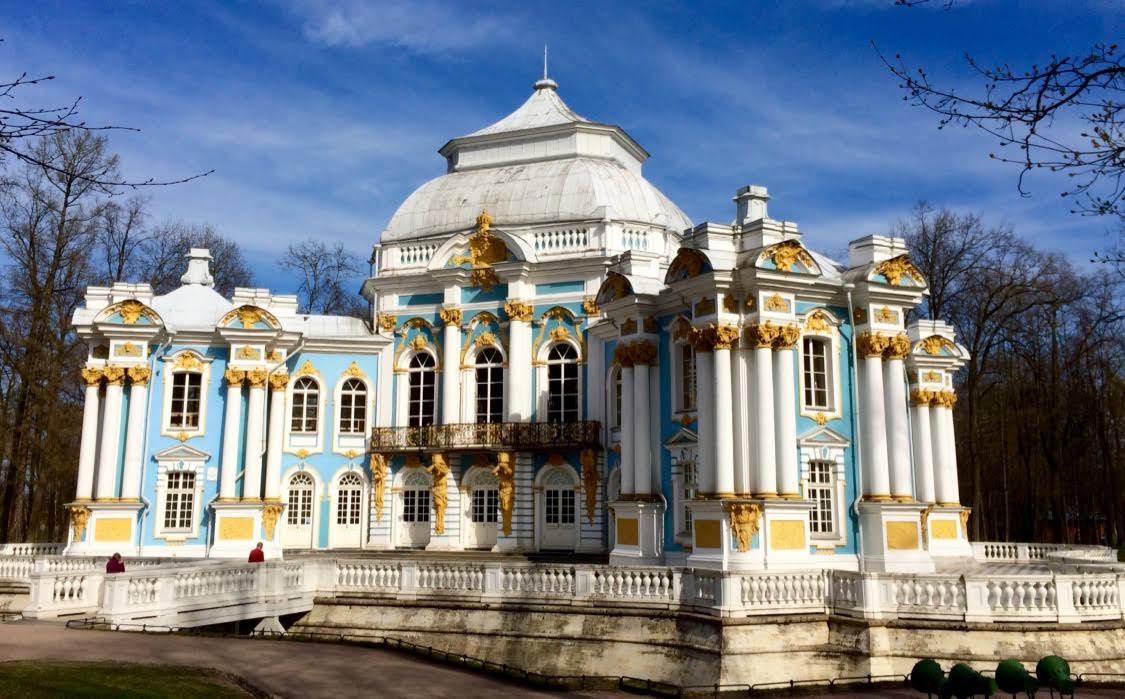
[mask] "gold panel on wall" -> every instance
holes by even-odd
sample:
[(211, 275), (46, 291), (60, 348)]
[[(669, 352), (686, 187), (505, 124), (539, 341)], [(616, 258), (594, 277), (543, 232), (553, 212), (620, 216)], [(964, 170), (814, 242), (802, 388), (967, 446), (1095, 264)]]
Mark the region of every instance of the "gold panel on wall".
[(132, 522), (131, 518), (107, 518), (105, 519), (97, 519), (95, 523), (94, 534), (94, 541), (99, 542), (127, 542), (131, 541), (131, 536)]
[(892, 521), (885, 524), (887, 546), (888, 550), (917, 550), (919, 546), (918, 523), (905, 521)]
[(720, 549), (722, 545), (721, 530), (721, 522), (718, 520), (696, 520), (694, 523), (695, 541), (695, 549), (703, 548), (716, 549)]
[(253, 517), (222, 517), (219, 522), (218, 538), (222, 540), (248, 540), (253, 538), (254, 521)]
[(957, 539), (957, 525), (955, 521), (951, 520), (931, 520), (931, 537), (934, 539), (944, 539), (948, 540)]
[(792, 550), (806, 548), (805, 531), (803, 520), (777, 520), (769, 523), (770, 534), (769, 539), (770, 548), (774, 550)]
[(616, 539), (618, 544), (634, 546), (639, 545), (638, 520), (634, 518), (619, 518), (616, 522)]

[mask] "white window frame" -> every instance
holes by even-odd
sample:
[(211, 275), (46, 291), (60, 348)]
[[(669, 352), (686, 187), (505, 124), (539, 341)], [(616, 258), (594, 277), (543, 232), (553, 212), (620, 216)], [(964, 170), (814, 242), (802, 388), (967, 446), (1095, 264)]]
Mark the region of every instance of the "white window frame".
[[(350, 451), (365, 452), (368, 436), (374, 423), (374, 411), (375, 407), (374, 390), (371, 380), (364, 376), (343, 375), (336, 383), (333, 393), (333, 428), (334, 440), (333, 449), (334, 453), (345, 454)], [(360, 432), (341, 432), (342, 398), (345, 384), (351, 380), (357, 380), (363, 385), (366, 393), (365, 408), (365, 419), (364, 424)]]
[[(307, 373), (302, 375), (291, 375), (287, 388), (284, 427), (284, 452), (298, 455), (302, 452), (309, 454), (321, 453), (324, 449), (327, 392), (324, 383), (319, 374), (311, 374)], [(316, 384), (318, 391), (318, 407), (316, 432), (296, 432), (292, 430), (292, 423), (294, 399), (294, 390), (298, 381), (305, 378), (310, 379)]]
[(289, 474), (285, 480), (285, 526), (307, 526), (298, 522), (294, 524), (291, 519), (295, 513), (299, 516), (299, 511), (295, 512), (291, 504), (292, 500), (292, 494), (297, 490), (306, 490), (303, 486), (299, 488), (293, 488), (293, 479), (300, 475), (307, 477), (312, 482), (307, 489), (311, 494), (309, 500), (309, 521), (308, 525), (311, 529), (315, 541), (318, 519), (317, 497), (318, 485), (316, 477), (308, 471), (299, 471)]
[(585, 358), (582, 351), (582, 347), (571, 339), (544, 342), (539, 350), (536, 362), (537, 366), (536, 381), (538, 395), (536, 417), (536, 422), (548, 422), (547, 410), (549, 401), (549, 366), (564, 363), (554, 361), (548, 362), (547, 358), (552, 348), (559, 345), (568, 345), (574, 350), (576, 358), (573, 363), (575, 367), (577, 379), (576, 387), (577, 403), (577, 413), (575, 421), (584, 421), (584, 368)]
[(432, 371), (434, 372), (434, 391), (433, 410), (431, 424), (437, 425), (441, 401), (441, 381), (443, 368), (439, 356), (427, 347), (419, 350), (406, 352), (399, 358), (399, 366), (394, 370), (397, 378), (396, 387), (396, 410), (395, 421), (398, 426), (405, 427), (410, 425), (409, 414), (410, 404), (409, 400), (410, 386), (410, 364), (416, 356), (423, 354), (428, 355), (434, 363)]
[[(807, 500), (810, 495), (810, 462), (816, 461), (831, 463), (831, 485), (834, 489), (834, 532), (830, 534), (812, 533), (810, 528), (810, 543), (818, 548), (833, 550), (838, 546), (845, 546), (848, 542), (848, 525), (846, 495), (846, 478), (845, 453), (849, 443), (828, 430), (820, 427), (809, 436), (801, 439), (799, 456), (800, 462), (801, 493)], [(826, 434), (835, 438), (818, 443), (818, 438)]]
[[(801, 319), (802, 335), (797, 345), (796, 370), (798, 381), (798, 402), (801, 416), (815, 419), (822, 414), (828, 420), (842, 418), (841, 379), (841, 347), (838, 323), (829, 311), (817, 308), (812, 310)], [(808, 406), (805, 400), (805, 351), (804, 347), (806, 338), (822, 341), (826, 344), (826, 368), (828, 375), (828, 393), (831, 409)], [(812, 331), (805, 326), (808, 316), (819, 310), (830, 326), (827, 331)]]
[[(163, 398), (162, 396), (161, 436), (178, 437), (182, 432), (190, 437), (200, 437), (206, 435), (206, 425), (209, 396), (210, 376), (212, 359), (193, 349), (184, 349), (162, 358), (164, 364), (162, 382)], [(200, 374), (200, 398), (198, 427), (191, 429), (171, 425), (171, 409), (175, 374), (194, 373)], [(197, 368), (177, 368), (176, 363), (186, 355), (191, 355), (194, 360), (198, 360), (201, 365)]]
[(691, 464), (695, 472), (695, 482), (698, 487), (698, 453), (697, 444), (693, 442), (680, 442), (671, 444), (664, 444), (671, 457), (672, 501), (670, 505), (672, 513), (673, 529), (673, 539), (678, 543), (689, 546), (693, 543), (690, 516), (687, 512), (685, 464)]
[[(154, 528), (154, 538), (169, 541), (181, 542), (199, 537), (202, 517), (203, 495), (205, 487), (205, 466), (203, 460), (159, 460), (157, 467), (157, 477), (154, 497), (156, 505)], [(192, 473), (195, 477), (191, 519), (191, 528), (164, 527), (168, 492), (168, 477), (169, 473)]]
[(695, 403), (697, 399), (697, 391), (692, 391), (692, 404), (689, 406), (685, 404), (685, 382), (683, 353), (686, 349), (692, 351), (692, 359), (691, 363), (692, 369), (693, 389), (695, 388), (696, 374), (694, 349), (690, 343), (685, 340), (679, 340), (671, 344), (673, 375), (673, 385), (674, 391), (673, 414), (693, 413), (697, 411)]
[[(814, 459), (807, 463), (808, 474), (805, 485), (805, 497), (813, 502), (813, 508), (810, 512), (809, 530), (811, 539), (836, 539), (840, 523), (836, 515), (837, 507), (836, 485), (834, 476), (835, 462), (819, 459)], [(828, 505), (826, 512), (828, 531), (817, 531), (817, 527), (822, 526), (821, 522), (815, 521), (814, 514), (823, 514), (821, 496), (822, 492), (826, 497)]]
[(611, 431), (611, 441), (616, 442), (620, 441), (620, 435), (623, 395), (619, 395), (621, 388), (622, 374), (620, 365), (612, 365), (608, 374), (606, 384), (607, 421)]
[[(501, 405), (498, 422), (506, 421), (507, 409), (504, 386), (508, 380), (506, 355), (501, 348), (492, 345), (475, 349), (465, 360), (467, 380), (463, 383), (465, 390), (465, 408), (462, 412), (463, 422), (478, 423), (478, 408), (477, 403), (479, 388), (479, 383), (477, 379), (477, 370), (483, 366), (487, 366), (491, 368), (500, 368), (499, 396)], [(478, 364), (479, 356), (487, 350), (493, 350), (499, 354), (500, 362), (483, 365)]]

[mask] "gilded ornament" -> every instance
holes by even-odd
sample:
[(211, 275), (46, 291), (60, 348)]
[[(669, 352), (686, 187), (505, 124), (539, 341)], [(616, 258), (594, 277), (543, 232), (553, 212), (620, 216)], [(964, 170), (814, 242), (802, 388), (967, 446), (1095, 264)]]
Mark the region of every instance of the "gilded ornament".
[(618, 344), (615, 349), (614, 354), (614, 363), (623, 368), (631, 368), (634, 366), (634, 362), (630, 345), (624, 344)]
[(643, 323), (644, 333), (656, 334), (659, 330), (659, 326), (657, 320), (651, 316), (646, 316)]
[(271, 387), (274, 391), (283, 391), (286, 387), (289, 381), (289, 374), (283, 371), (279, 371), (270, 374), (269, 380)]
[(586, 297), (582, 303), (582, 307), (585, 314), (589, 316), (600, 314), (600, 308), (595, 298), (593, 297)]
[(269, 377), (269, 372), (265, 369), (260, 368), (246, 372), (246, 379), (250, 388), (260, 388), (264, 387)]
[(959, 514), (960, 520), (961, 520), (962, 532), (966, 540), (968, 539), (968, 524), (972, 509), (967, 507), (964, 507)]
[(774, 343), (774, 349), (781, 350), (793, 349), (800, 338), (800, 328), (796, 325), (790, 324), (784, 325), (778, 327), (778, 336)]
[(266, 540), (272, 541), (276, 530), (276, 526), (284, 507), (278, 503), (267, 504), (263, 509), (262, 514), (263, 527)]
[(827, 424), (828, 419), (827, 415), (822, 412), (818, 412), (814, 415), (814, 419), (817, 425), (822, 427)]
[(152, 319), (152, 314), (144, 304), (135, 299), (129, 299), (117, 305), (116, 310), (121, 314), (124, 324), (129, 325), (136, 324), (142, 315)]
[(929, 382), (935, 382), (939, 383), (943, 382), (943, 378), (941, 373), (937, 371), (928, 371), (921, 375), (921, 380)]
[(174, 369), (193, 370), (202, 370), (203, 364), (199, 357), (194, 352), (186, 351), (178, 354), (174, 363)]
[(858, 337), (856, 341), (858, 350), (861, 356), (865, 358), (879, 356), (880, 358), (890, 345), (891, 337), (881, 333), (863, 332)]
[(904, 277), (909, 279), (920, 285), (925, 285), (925, 281), (919, 269), (912, 263), (907, 255), (902, 255), (882, 261), (875, 266), (875, 274), (880, 274), (886, 278), (889, 284), (896, 286), (900, 284)]
[(779, 294), (775, 293), (765, 300), (765, 310), (775, 312), (788, 313), (791, 307), (789, 300), (782, 297)]
[(85, 367), (81, 369), (80, 375), (82, 382), (87, 386), (97, 386), (103, 377), (103, 372), (100, 368)]
[(533, 316), (533, 309), (532, 305), (526, 302), (517, 300), (512, 300), (504, 303), (504, 311), (511, 320), (527, 322), (531, 321)]
[(790, 272), (794, 264), (799, 262), (810, 270), (815, 269), (815, 263), (811, 257), (796, 240), (786, 240), (775, 245), (763, 252), (760, 259), (771, 259), (779, 271)]
[(680, 424), (685, 427), (689, 426), (695, 419), (693, 415), (684, 413), (680, 419)]
[(176, 438), (182, 443), (186, 442), (191, 436), (186, 432), (182, 431), (176, 434)]
[(867, 318), (867, 313), (865, 309), (859, 308), (855, 308), (853, 311), (854, 322), (857, 324), (862, 324), (866, 322)]
[(657, 356), (657, 349), (654, 343), (647, 341), (641, 341), (633, 343), (629, 347), (629, 351), (634, 365), (649, 365), (654, 364)]
[(911, 344), (908, 335), (904, 333), (900, 333), (890, 338), (889, 343), (884, 355), (888, 359), (895, 359), (900, 360), (905, 358), (910, 353)]
[(296, 376), (320, 376), (319, 371), (312, 365), (311, 360), (306, 360), (302, 366), (295, 372)]
[(129, 380), (137, 385), (146, 385), (151, 377), (151, 370), (146, 366), (137, 366), (128, 368), (127, 373)]
[(376, 512), (376, 521), (380, 523), (384, 504), (384, 493), (387, 474), (388, 470), (385, 456), (381, 454), (371, 454), (370, 465), (373, 495)]
[(417, 454), (408, 454), (405, 460), (405, 468), (421, 468), (422, 466), (420, 458)]
[(673, 327), (673, 338), (677, 340), (689, 338), (693, 330), (693, 327), (690, 321), (680, 316), (676, 321)]
[(490, 332), (483, 332), (477, 336), (474, 342), (477, 349), (488, 347), (492, 347), (497, 345), (497, 339), (494, 333)]
[(936, 505), (930, 504), (920, 513), (920, 520), (923, 539), (928, 541), (929, 535), (928, 521)]
[(733, 503), (728, 506), (730, 525), (740, 552), (745, 552), (750, 549), (752, 538), (758, 531), (762, 512), (761, 507), (755, 503)]
[(722, 308), (723, 306), (724, 311), (731, 313), (738, 313), (738, 300), (732, 295), (726, 293), (723, 297)]
[(561, 325), (554, 328), (550, 331), (550, 336), (553, 341), (563, 341), (570, 338), (570, 331), (564, 326)]
[(952, 350), (954, 346), (953, 343), (946, 338), (938, 335), (932, 335), (920, 341), (919, 345), (923, 351), (930, 355), (939, 355), (942, 349), (947, 347)]
[(303, 448), (297, 450), (296, 455), (301, 460), (307, 459), (310, 454), (309, 450)]
[(751, 343), (757, 348), (771, 348), (780, 335), (780, 327), (773, 325), (770, 321), (765, 322), (752, 325), (748, 327), (748, 335)]
[(883, 306), (875, 311), (875, 322), (887, 324), (893, 324), (898, 322), (898, 313), (886, 306)]
[(955, 392), (951, 391), (936, 391), (932, 393), (931, 400), (931, 406), (936, 407), (953, 408), (957, 399)]
[(70, 506), (70, 514), (73, 531), (73, 540), (78, 543), (83, 539), (91, 514), (90, 510), (86, 507), (78, 505)]
[(358, 451), (354, 450), (347, 450), (344, 454), (349, 461), (354, 459), (359, 453)]
[(597, 454), (596, 450), (588, 448), (582, 450), (580, 454), (580, 460), (582, 467), (583, 486), (588, 522), (592, 524), (594, 520), (599, 483), (600, 479), (597, 467)]
[(711, 315), (715, 313), (716, 309), (714, 298), (704, 297), (694, 306), (694, 313), (696, 317)]
[(366, 375), (355, 360), (346, 369), (344, 372), (345, 376), (360, 378), (365, 378)]
[(105, 367), (103, 371), (103, 375), (106, 381), (107, 385), (114, 385), (118, 386), (123, 384), (125, 379), (125, 368), (110, 365)]
[(109, 355), (109, 349), (108, 345), (102, 344), (94, 347), (91, 351), (91, 357), (95, 359), (107, 359)]
[(397, 315), (390, 313), (379, 313), (377, 317), (377, 321), (380, 328), (383, 332), (394, 332), (397, 325)]
[(818, 309), (811, 312), (806, 319), (805, 325), (805, 329), (810, 332), (821, 333), (829, 333), (831, 326), (826, 316), (824, 311)]
[(409, 344), (410, 347), (415, 350), (421, 350), (427, 346), (427, 340), (424, 335), (419, 333), (415, 335)]
[(236, 353), (236, 358), (243, 360), (259, 360), (261, 356), (260, 352), (257, 348), (250, 346), (241, 346)]
[(674, 282), (699, 276), (703, 270), (703, 260), (701, 254), (693, 250), (685, 249), (678, 254), (671, 264), (666, 277)]
[(709, 326), (706, 331), (712, 335), (711, 343), (714, 350), (730, 350), (737, 341), (740, 335), (738, 328), (730, 325), (719, 325), (717, 326)]
[(634, 318), (629, 318), (622, 323), (621, 328), (621, 335), (626, 336), (634, 334), (637, 332), (637, 324)]
[(449, 308), (441, 308), (438, 313), (440, 319), (444, 325), (450, 325), (461, 326), (463, 315), (461, 309), (453, 307)]
[(247, 371), (233, 368), (228, 368), (224, 373), (224, 378), (228, 386), (240, 386), (246, 378)]
[(116, 354), (123, 357), (138, 357), (142, 356), (142, 347), (131, 342), (126, 342), (118, 346)]
[(274, 349), (269, 351), (267, 359), (271, 362), (279, 362), (283, 360), (283, 353), (279, 349)]
[(707, 332), (705, 328), (693, 328), (689, 340), (692, 345), (695, 352), (697, 353), (713, 351), (713, 344), (714, 338), (712, 334)]
[(445, 515), (448, 503), (448, 478), (450, 470), (443, 455), (439, 453), (434, 453), (431, 458), (431, 465), (425, 469), (433, 478), (432, 493), (435, 515), (434, 530), (437, 535), (443, 534), (445, 529)]
[(913, 405), (920, 407), (929, 406), (933, 400), (935, 392), (922, 389), (916, 389), (911, 392), (911, 401)]
[(512, 531), (512, 515), (514, 508), (515, 493), (514, 474), (514, 467), (511, 462), (513, 456), (508, 452), (499, 452), (497, 456), (497, 464), (491, 471), (493, 475), (497, 477), (499, 491), (498, 495), (502, 518), (502, 530), (506, 536), (510, 536)]

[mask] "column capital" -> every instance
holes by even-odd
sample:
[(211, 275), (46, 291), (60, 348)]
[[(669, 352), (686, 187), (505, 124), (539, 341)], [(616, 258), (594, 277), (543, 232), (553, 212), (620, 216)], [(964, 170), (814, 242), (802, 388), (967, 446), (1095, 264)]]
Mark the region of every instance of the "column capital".
[(658, 351), (654, 343), (650, 341), (645, 340), (632, 343), (629, 347), (629, 351), (634, 365), (650, 365), (656, 362)]
[(634, 358), (631, 345), (621, 343), (617, 345), (614, 352), (614, 362), (623, 368), (634, 368)]
[(390, 333), (395, 331), (397, 324), (397, 314), (389, 313), (384, 312), (377, 315), (377, 324), (382, 331)]
[(528, 322), (532, 320), (533, 314), (533, 306), (527, 302), (513, 299), (505, 302), (503, 307), (505, 312), (511, 320)]
[(89, 367), (83, 367), (80, 372), (80, 378), (84, 385), (88, 386), (97, 386), (103, 377), (103, 370), (99, 368)]
[(921, 407), (928, 407), (934, 398), (935, 392), (933, 391), (922, 389), (913, 389), (910, 394), (912, 406)]
[(246, 372), (246, 379), (250, 388), (263, 388), (265, 385), (269, 377), (268, 370), (260, 368), (258, 369), (254, 369)]
[(228, 387), (240, 386), (246, 378), (246, 371), (232, 368), (228, 368), (224, 373), (224, 378), (228, 385)]
[(949, 390), (945, 391), (936, 391), (932, 393), (930, 403), (931, 407), (943, 407), (952, 409), (957, 401), (957, 397), (954, 391)]
[(747, 331), (747, 336), (751, 344), (756, 348), (771, 348), (780, 336), (781, 332), (780, 326), (774, 325), (769, 320), (762, 323), (756, 323), (748, 326)]
[(151, 371), (148, 366), (134, 366), (127, 369), (128, 377), (133, 384), (143, 386), (147, 384), (151, 376)]
[(124, 383), (126, 371), (123, 367), (110, 365), (105, 367), (102, 373), (108, 385), (119, 386)]
[(440, 309), (438, 313), (440, 319), (445, 326), (453, 325), (454, 326), (460, 326), (462, 322), (463, 316), (462, 310), (458, 307), (454, 306)]
[(892, 338), (882, 333), (865, 331), (858, 336), (856, 340), (856, 346), (859, 353), (863, 358), (881, 357), (890, 345)]
[(906, 333), (901, 333), (889, 338), (889, 345), (884, 352), (884, 357), (887, 359), (901, 360), (906, 358), (909, 354), (911, 347), (911, 343), (909, 337)]
[(705, 331), (709, 335), (713, 349), (720, 350), (729, 350), (738, 340), (740, 333), (738, 328), (732, 325), (711, 325)]
[(779, 350), (786, 350), (793, 349), (800, 338), (801, 334), (799, 326), (792, 324), (779, 326), (778, 331), (778, 335), (773, 344), (774, 349)]
[(289, 379), (289, 373), (282, 371), (276, 371), (269, 375), (269, 382), (273, 390), (278, 391), (283, 391), (287, 386)]

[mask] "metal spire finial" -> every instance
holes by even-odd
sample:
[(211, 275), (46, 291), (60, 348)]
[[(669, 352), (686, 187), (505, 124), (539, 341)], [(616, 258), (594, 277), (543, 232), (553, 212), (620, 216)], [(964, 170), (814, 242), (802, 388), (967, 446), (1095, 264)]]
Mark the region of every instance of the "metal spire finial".
[(544, 44), (543, 61), (543, 78), (534, 84), (534, 88), (537, 90), (544, 89), (557, 89), (557, 83), (548, 77), (548, 45)]
[(548, 80), (548, 46), (546, 43), (544, 46), (543, 71), (543, 80)]

